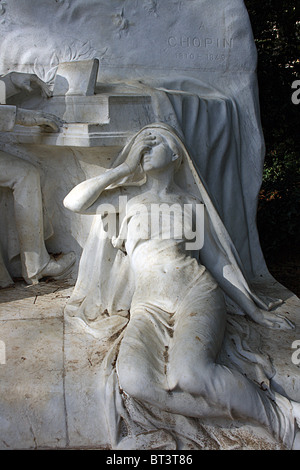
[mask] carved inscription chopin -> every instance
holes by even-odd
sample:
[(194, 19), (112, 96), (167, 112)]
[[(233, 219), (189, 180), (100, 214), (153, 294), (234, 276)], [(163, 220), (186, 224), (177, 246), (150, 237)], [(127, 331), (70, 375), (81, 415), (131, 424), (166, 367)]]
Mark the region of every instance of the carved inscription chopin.
[(208, 62), (216, 61), (221, 62), (225, 61), (226, 57), (226, 52), (232, 49), (234, 45), (234, 39), (230, 37), (195, 36), (177, 35), (174, 34), (168, 37), (167, 41), (169, 49), (174, 50), (177, 60), (198, 60)]
[(202, 37), (202, 38), (195, 36), (194, 37), (190, 36), (180, 35), (182, 36), (169, 36), (168, 40), (168, 44), (170, 47), (191, 48), (212, 48), (210, 47), (221, 49), (232, 49), (233, 45), (233, 38), (224, 38)]

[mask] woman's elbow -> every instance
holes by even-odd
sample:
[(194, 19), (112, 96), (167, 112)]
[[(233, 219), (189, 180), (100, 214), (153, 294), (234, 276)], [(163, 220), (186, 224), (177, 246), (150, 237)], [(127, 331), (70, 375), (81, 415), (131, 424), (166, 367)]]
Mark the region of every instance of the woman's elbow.
[(80, 200), (75, 197), (70, 193), (64, 198), (63, 203), (64, 207), (71, 211), (76, 213), (80, 213), (84, 212), (85, 207), (84, 206)]

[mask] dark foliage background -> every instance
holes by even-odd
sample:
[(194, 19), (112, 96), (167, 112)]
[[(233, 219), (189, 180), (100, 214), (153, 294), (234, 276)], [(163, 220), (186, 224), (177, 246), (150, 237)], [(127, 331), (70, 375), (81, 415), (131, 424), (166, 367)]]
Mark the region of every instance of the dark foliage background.
[(257, 222), (262, 246), (267, 263), (276, 278), (300, 296), (300, 283), (299, 279), (300, 269), (300, 160), (300, 106), (292, 103), (292, 94), (296, 91), (292, 87), (293, 82), (300, 79), (300, 4), (299, 0), (245, 0), (252, 25), (253, 32), (258, 52), (258, 78), (260, 94), (261, 117), (266, 147), (266, 153), (263, 179), (258, 208)]

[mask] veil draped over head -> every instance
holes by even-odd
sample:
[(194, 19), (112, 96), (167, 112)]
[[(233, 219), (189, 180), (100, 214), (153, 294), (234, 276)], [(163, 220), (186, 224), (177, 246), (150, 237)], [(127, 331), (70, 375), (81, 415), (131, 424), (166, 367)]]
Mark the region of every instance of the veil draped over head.
[[(104, 229), (104, 221), (100, 215), (96, 215), (80, 261), (78, 277), (74, 291), (66, 308), (67, 313), (81, 318), (90, 325), (96, 326), (100, 319), (105, 320), (121, 312), (125, 315), (129, 311), (134, 288), (134, 282), (127, 257), (113, 246)], [(204, 233), (204, 245), (200, 252), (201, 263), (205, 265), (230, 299), (234, 290), (238, 292), (241, 304), (236, 307), (243, 313), (243, 298), (251, 299), (258, 307), (268, 310), (275, 305), (271, 301), (259, 297), (252, 291), (246, 278), (245, 271), (237, 251), (213, 203), (202, 177), (196, 169), (179, 133), (173, 128), (167, 124), (158, 122), (143, 127), (125, 146), (114, 162), (113, 168), (124, 162), (138, 136), (147, 129), (157, 130), (163, 135), (174, 140), (181, 152), (182, 161), (180, 171), (176, 172), (178, 183), (188, 192), (196, 196), (205, 206)], [(143, 185), (145, 178), (140, 169), (133, 175), (118, 183), (118, 187), (129, 184)], [(99, 324), (100, 329), (105, 326)]]

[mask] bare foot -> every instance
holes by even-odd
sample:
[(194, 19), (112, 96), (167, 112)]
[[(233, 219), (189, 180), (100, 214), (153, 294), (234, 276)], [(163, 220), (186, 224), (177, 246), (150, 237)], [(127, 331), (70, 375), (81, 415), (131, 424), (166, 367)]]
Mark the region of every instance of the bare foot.
[(288, 319), (282, 315), (256, 308), (256, 310), (251, 313), (251, 317), (254, 322), (268, 328), (275, 329), (289, 330), (295, 328), (295, 325)]

